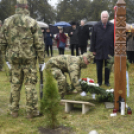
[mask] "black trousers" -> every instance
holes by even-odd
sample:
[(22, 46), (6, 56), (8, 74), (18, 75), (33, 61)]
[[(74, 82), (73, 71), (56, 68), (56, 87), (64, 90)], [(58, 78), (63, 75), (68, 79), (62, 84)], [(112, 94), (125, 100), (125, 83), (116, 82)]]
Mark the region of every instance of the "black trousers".
[(87, 52), (87, 46), (80, 46), (81, 52), (82, 55), (84, 53)]
[(46, 45), (47, 56), (48, 55), (49, 57), (49, 49), (50, 47), (51, 55), (52, 57), (53, 55), (52, 45)]
[(58, 48), (59, 52), (59, 55), (64, 55), (64, 52), (65, 48)]
[(96, 68), (97, 66), (96, 71), (97, 69), (97, 75), (98, 83), (101, 84), (102, 84), (102, 75), (103, 63), (104, 61), (105, 67), (105, 84), (109, 83), (109, 77), (110, 71), (107, 67), (107, 62), (108, 64), (107, 60), (101, 60), (95, 59), (96, 63)]
[(79, 56), (79, 48), (77, 43), (77, 45), (75, 44), (71, 44), (70, 48), (71, 50), (71, 55), (74, 56), (75, 55), (74, 52), (75, 47), (76, 49), (76, 56)]
[(127, 51), (127, 59), (128, 59), (130, 63), (134, 63), (134, 51)]

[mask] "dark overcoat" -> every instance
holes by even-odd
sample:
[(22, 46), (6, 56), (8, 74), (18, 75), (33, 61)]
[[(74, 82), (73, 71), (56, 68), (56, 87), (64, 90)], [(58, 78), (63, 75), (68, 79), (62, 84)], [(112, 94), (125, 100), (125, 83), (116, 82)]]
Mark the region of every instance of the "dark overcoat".
[[(68, 34), (70, 38), (70, 44), (73, 44), (78, 45), (78, 37), (77, 32), (78, 34), (78, 28), (76, 26), (76, 29), (73, 29), (72, 26), (69, 30)], [(71, 33), (71, 32), (73, 32), (72, 36)]]
[(89, 32), (89, 27), (87, 26), (79, 26), (78, 31), (78, 35), (79, 45), (80, 47), (85, 46), (83, 47), (87, 46), (88, 42), (89, 37), (90, 39)]
[(95, 59), (108, 59), (108, 55), (109, 55), (113, 56), (114, 54), (114, 24), (113, 24), (109, 22), (107, 22), (107, 24), (106, 29), (104, 29), (101, 21), (98, 22), (98, 23), (94, 25), (92, 30), (91, 45), (90, 51), (92, 52), (96, 52)]
[[(48, 32), (46, 32), (44, 37), (45, 45), (49, 46), (47, 45), (53, 45), (52, 38), (53, 38), (53, 34), (52, 33)], [(51, 34), (51, 36), (49, 35)]]

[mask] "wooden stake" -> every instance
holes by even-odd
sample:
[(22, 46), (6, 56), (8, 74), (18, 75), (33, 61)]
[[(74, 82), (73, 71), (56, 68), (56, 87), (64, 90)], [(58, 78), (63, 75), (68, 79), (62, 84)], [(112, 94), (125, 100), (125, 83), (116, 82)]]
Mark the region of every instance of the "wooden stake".
[(126, 4), (124, 0), (118, 0), (115, 15), (116, 27), (115, 36), (115, 40), (114, 59), (114, 79), (115, 77), (114, 84), (115, 82), (114, 89), (114, 100), (115, 98), (114, 107), (115, 109), (119, 110), (119, 96), (121, 96), (125, 101), (126, 103)]

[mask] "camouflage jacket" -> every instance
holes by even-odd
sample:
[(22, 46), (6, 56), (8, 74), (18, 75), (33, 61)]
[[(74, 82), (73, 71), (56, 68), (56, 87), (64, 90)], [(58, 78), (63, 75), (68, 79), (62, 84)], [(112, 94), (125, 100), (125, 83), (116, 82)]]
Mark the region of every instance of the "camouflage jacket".
[(81, 91), (81, 86), (79, 81), (81, 74), (81, 70), (82, 68), (86, 68), (88, 66), (84, 63), (83, 58), (82, 56), (75, 57), (77, 56), (63, 55), (59, 55), (61, 56), (53, 57), (50, 59), (49, 60), (46, 64), (46, 68), (57, 68), (61, 70), (63, 72), (68, 72), (71, 80), (71, 82), (74, 86), (77, 91)]
[(44, 46), (43, 35), (40, 28), (39, 27), (36, 20), (35, 20), (30, 17), (29, 16), (29, 12), (27, 9), (17, 8), (16, 9), (16, 13), (10, 17), (6, 19), (3, 25), (1, 30), (0, 41), (0, 45), (1, 51), (5, 52), (6, 56), (6, 57), (11, 63), (15, 60), (17, 59), (20, 60), (26, 59), (26, 60), (30, 61), (33, 59), (38, 58), (38, 60), (40, 64), (44, 63)]

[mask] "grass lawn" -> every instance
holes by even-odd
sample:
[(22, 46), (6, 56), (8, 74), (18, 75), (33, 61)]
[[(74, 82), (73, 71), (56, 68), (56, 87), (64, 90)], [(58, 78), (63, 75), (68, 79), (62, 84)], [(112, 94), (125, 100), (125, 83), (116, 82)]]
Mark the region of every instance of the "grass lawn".
[[(90, 100), (95, 104), (96, 104), (96, 108), (91, 108), (89, 112), (85, 115), (81, 115), (81, 109), (77, 109), (73, 110), (68, 114), (67, 115), (64, 111), (64, 107), (63, 105), (59, 115), (58, 116), (58, 117), (60, 124), (64, 126), (68, 126), (72, 128), (74, 134), (87, 134), (92, 130), (96, 130), (101, 134), (134, 134), (134, 115), (129, 115), (121, 116), (119, 112), (116, 117), (110, 117), (110, 113), (112, 113), (112, 109), (106, 109), (104, 103), (99, 103), (95, 101), (91, 100), (91, 98), (90, 94), (89, 97), (90, 98), (78, 97), (82, 100)], [(8, 108), (10, 89), (10, 84), (8, 81), (8, 77), (6, 76), (6, 72), (0, 72), (0, 134), (39, 134), (38, 127), (43, 126), (41, 127), (45, 126), (45, 115), (42, 117), (35, 118), (30, 121), (25, 118), (26, 113), (25, 112), (25, 92), (24, 87), (22, 88), (21, 93), (20, 105), (19, 116), (18, 118), (14, 119), (8, 113)], [(134, 108), (134, 102), (133, 104), (134, 97), (134, 91), (133, 93), (134, 85), (134, 64), (131, 64), (130, 67), (129, 72), (130, 96), (127, 100), (128, 107), (129, 105), (133, 111)], [(82, 73), (81, 78), (87, 78), (85, 77), (93, 78), (97, 83), (96, 70), (96, 65), (94, 64), (89, 64), (87, 69), (83, 70), (82, 69)], [(114, 88), (114, 73), (112, 72), (110, 76), (110, 81), (111, 87), (109, 88)], [(73, 96), (68, 96), (70, 95), (64, 97), (66, 98), (70, 98), (75, 99), (79, 95)], [(37, 90), (39, 93), (39, 81), (38, 79)], [(57, 51), (55, 49), (54, 56), (58, 55)], [(106, 85), (102, 85), (103, 88), (107, 89)], [(66, 54), (70, 54), (70, 51), (66, 51)], [(48, 59), (50, 58), (45, 58), (45, 63)], [(39, 78), (39, 73), (38, 76)]]

